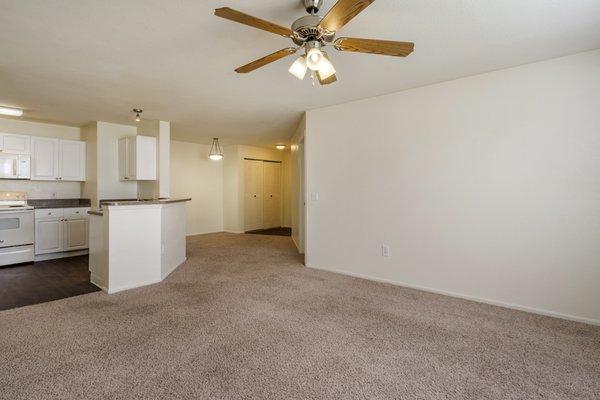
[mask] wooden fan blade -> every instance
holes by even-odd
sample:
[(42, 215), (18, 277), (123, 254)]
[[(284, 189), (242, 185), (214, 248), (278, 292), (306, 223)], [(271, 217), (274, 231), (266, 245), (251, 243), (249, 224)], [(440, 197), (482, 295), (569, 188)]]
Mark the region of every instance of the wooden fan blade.
[(215, 9), (214, 15), (253, 27), (277, 34), (287, 37), (292, 37), (293, 33), (291, 29), (248, 15), (228, 7)]
[(323, 18), (319, 25), (322, 28), (330, 32), (335, 32), (348, 23), (353, 18), (371, 4), (375, 0), (338, 0), (338, 1)]
[(403, 42), (380, 40), (353, 38), (340, 37), (335, 41), (334, 46), (337, 50), (344, 51), (358, 52), (394, 56), (405, 57), (412, 53), (414, 49), (414, 43), (410, 42)]
[(337, 81), (336, 73), (327, 78), (322, 80), (320, 77), (320, 76), (317, 72), (316, 76), (317, 75), (319, 82), (322, 85), (328, 85)]
[(298, 50), (295, 48), (290, 48), (283, 49), (247, 64), (236, 69), (235, 72), (240, 73), (247, 73), (255, 70), (268, 64), (278, 60), (289, 55), (293, 54)]

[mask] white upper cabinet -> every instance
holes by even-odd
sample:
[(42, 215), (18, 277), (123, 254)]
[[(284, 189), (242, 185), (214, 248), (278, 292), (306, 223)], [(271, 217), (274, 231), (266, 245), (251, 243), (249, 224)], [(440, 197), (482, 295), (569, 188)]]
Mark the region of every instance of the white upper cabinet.
[(119, 175), (121, 180), (156, 180), (157, 171), (157, 149), (156, 138), (152, 137), (138, 135), (119, 139)]
[(85, 181), (85, 142), (41, 137), (31, 137), (31, 180)]
[(85, 142), (70, 140), (60, 140), (59, 145), (59, 176), (60, 180), (71, 181), (85, 181)]
[(36, 137), (31, 137), (31, 180), (58, 180), (59, 176), (59, 139)]
[(0, 152), (8, 153), (13, 154), (17, 154), (30, 155), (30, 136), (26, 135), (11, 134), (5, 133), (0, 133)]

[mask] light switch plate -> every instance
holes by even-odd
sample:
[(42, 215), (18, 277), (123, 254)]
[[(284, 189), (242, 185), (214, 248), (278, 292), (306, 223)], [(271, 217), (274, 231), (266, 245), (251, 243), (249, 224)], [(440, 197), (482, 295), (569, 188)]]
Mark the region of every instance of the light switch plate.
[(318, 201), (319, 197), (318, 192), (312, 192), (311, 195), (311, 201)]
[(383, 257), (389, 257), (390, 255), (390, 250), (389, 246), (384, 244), (383, 246), (382, 244), (381, 251), (383, 253), (381, 253)]

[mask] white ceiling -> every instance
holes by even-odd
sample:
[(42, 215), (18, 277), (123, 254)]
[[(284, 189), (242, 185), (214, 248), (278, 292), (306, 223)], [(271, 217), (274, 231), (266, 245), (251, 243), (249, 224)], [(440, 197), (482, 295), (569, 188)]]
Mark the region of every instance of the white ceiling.
[[(235, 74), (234, 68), (291, 44), (285, 38), (215, 17), (212, 9), (227, 6), (287, 26), (304, 13), (299, 0), (208, 1), (204, 0), (0, 0), (0, 104), (26, 108), (28, 118), (80, 125), (95, 120), (132, 124), (131, 108), (142, 107), (145, 117), (172, 121), (173, 138), (204, 142), (217, 135), (226, 141), (270, 146), (291, 136), (304, 110), (348, 101), (569, 54), (600, 48), (600, 0), (377, 0), (342, 30), (340, 35), (416, 42), (415, 53), (406, 59), (353, 53), (330, 52), (340, 81), (327, 87), (313, 88), (308, 81), (300, 81), (288, 74), (287, 69), (295, 58), (289, 57), (246, 75)], [(333, 1), (325, 0), (325, 10), (332, 6)]]

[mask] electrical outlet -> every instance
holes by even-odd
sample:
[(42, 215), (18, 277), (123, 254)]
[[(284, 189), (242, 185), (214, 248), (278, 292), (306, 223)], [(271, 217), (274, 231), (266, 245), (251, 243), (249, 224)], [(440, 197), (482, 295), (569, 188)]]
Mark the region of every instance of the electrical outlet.
[(319, 200), (319, 196), (318, 192), (312, 192), (311, 195), (311, 200), (313, 201), (317, 201)]
[(381, 253), (383, 257), (389, 257), (390, 255), (390, 249), (388, 245), (383, 244), (381, 247)]

